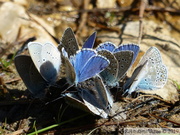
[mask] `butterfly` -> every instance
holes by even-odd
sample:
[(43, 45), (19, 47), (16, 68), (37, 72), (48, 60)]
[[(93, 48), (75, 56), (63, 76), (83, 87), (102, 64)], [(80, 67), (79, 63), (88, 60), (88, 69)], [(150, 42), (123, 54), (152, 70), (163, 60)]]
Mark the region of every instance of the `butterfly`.
[[(68, 59), (71, 56), (75, 55), (77, 53), (75, 52), (79, 50), (79, 45), (72, 29), (71, 28), (67, 28), (64, 32), (62, 37), (60, 41), (60, 45), (58, 47), (59, 50), (61, 51), (63, 47), (68, 54)], [(95, 32), (84, 42), (86, 43), (84, 43), (82, 48), (93, 48), (93, 47), (95, 40), (96, 36), (96, 32)]]
[(96, 49), (97, 51), (106, 50), (107, 50), (113, 53), (124, 51), (132, 51), (133, 53), (133, 59), (131, 65), (133, 64), (136, 59), (137, 56), (139, 52), (140, 48), (137, 44), (132, 43), (126, 44), (120, 44), (117, 48), (116, 45), (110, 42), (105, 42), (103, 43), (102, 43), (99, 45), (98, 46)]
[(48, 82), (41, 76), (39, 72), (36, 68), (30, 56), (23, 55), (20, 55), (16, 56), (14, 60), (15, 64), (15, 66), (18, 72), (24, 83), (28, 89), (34, 96), (35, 97), (39, 98), (43, 98), (44, 97), (46, 92), (45, 90), (48, 86)]
[(73, 84), (77, 85), (80, 82), (82, 82), (98, 74), (106, 68), (109, 64), (109, 60), (103, 56), (99, 55), (96, 51), (90, 48), (85, 48), (77, 51), (75, 55), (74, 56), (70, 56), (70, 60), (68, 57), (68, 55), (66, 51), (62, 47), (62, 53), (64, 57), (64, 61), (66, 74), (67, 77), (66, 77), (69, 84)]
[(51, 43), (47, 43), (43, 44), (36, 42), (30, 42), (28, 45), (28, 49), (31, 57), (37, 69), (44, 79), (50, 84), (52, 84), (56, 82), (56, 78), (57, 79), (61, 64), (61, 56), (59, 51), (56, 46)]
[(104, 56), (108, 59), (110, 60), (110, 64), (104, 71), (100, 73), (100, 75), (105, 82), (108, 86), (113, 86), (113, 87), (118, 85), (118, 81), (122, 78), (123, 78), (125, 74), (131, 66), (135, 60), (138, 54), (139, 50), (139, 46), (135, 44), (124, 44), (117, 47), (112, 43), (110, 42), (106, 42), (101, 44), (95, 49), (97, 50), (99, 54)]
[(150, 48), (149, 48), (140, 61), (137, 67), (133, 73), (131, 78), (124, 84), (123, 88), (128, 91), (129, 95), (130, 94), (135, 91), (142, 90), (153, 90), (162, 88), (166, 84), (168, 75), (168, 71), (166, 67), (162, 62), (162, 60), (160, 52), (156, 47), (152, 47)]
[(98, 115), (106, 119), (109, 114), (113, 103), (113, 100), (109, 91), (104, 85), (101, 78), (99, 76), (95, 76), (95, 77), (89, 79), (83, 82), (78, 84), (77, 89), (78, 87), (78, 92), (74, 93), (65, 93), (64, 96), (67, 102), (73, 105), (73, 106), (76, 105), (75, 107), (79, 107), (84, 110), (92, 113), (93, 114)]
[[(60, 46), (59, 44), (58, 48), (62, 53), (62, 60), (65, 67), (65, 70), (67, 81), (71, 85), (75, 83), (77, 85), (78, 82), (81, 82), (85, 80), (90, 78), (103, 70), (109, 62), (107, 59), (99, 55), (92, 49), (95, 41), (96, 36), (96, 32), (93, 33), (85, 42), (82, 48), (82, 50), (79, 50), (79, 46), (74, 34), (71, 28), (67, 28), (64, 33), (61, 39)], [(99, 61), (101, 63), (97, 64)], [(93, 67), (93, 63), (94, 65), (96, 67)], [(98, 62), (96, 63), (96, 64), (93, 62)], [(84, 56), (87, 55), (89, 56)]]

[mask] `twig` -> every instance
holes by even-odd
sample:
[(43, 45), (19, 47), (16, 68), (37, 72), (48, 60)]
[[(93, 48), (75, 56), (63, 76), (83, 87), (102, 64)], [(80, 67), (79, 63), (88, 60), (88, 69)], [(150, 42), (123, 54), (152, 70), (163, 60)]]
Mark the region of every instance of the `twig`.
[(172, 121), (168, 119), (164, 118), (151, 114), (148, 114), (151, 116), (157, 118), (155, 119), (160, 119), (165, 121), (170, 122), (179, 126), (180, 126), (180, 123)]
[(116, 122), (118, 121), (113, 122), (115, 121), (110, 121), (108, 120), (104, 122), (100, 123), (96, 125), (93, 124), (80, 126), (81, 127), (72, 128), (62, 129), (64, 130), (60, 132), (62, 133), (63, 132), (67, 134), (73, 133), (79, 131), (79, 129), (82, 131), (89, 129), (93, 129), (91, 128), (96, 129), (101, 128), (103, 126), (107, 126), (105, 127), (110, 126), (117, 125), (115, 126), (122, 125), (134, 125), (136, 123), (141, 123), (146, 121), (150, 121), (148, 120), (144, 120), (140, 119), (138, 120), (123, 121), (119, 122), (120, 121)]
[(8, 84), (21, 80), (21, 78), (19, 77), (11, 79), (3, 82), (6, 84)]
[(154, 6), (149, 6), (144, 10), (148, 11), (152, 11), (165, 12), (175, 13), (180, 14), (180, 10), (175, 9), (170, 7), (165, 7), (165, 8)]
[(147, 4), (147, 0), (141, 0), (141, 3), (139, 13), (139, 30), (138, 43), (140, 45), (142, 37), (143, 27), (143, 16), (145, 9), (145, 8)]
[(96, 126), (97, 127), (105, 126), (118, 125), (126, 125), (130, 124), (130, 125), (135, 123), (139, 123), (147, 121), (150, 121), (148, 119), (146, 120), (142, 119), (139, 119), (135, 120), (130, 120), (124, 121), (118, 122), (120, 121), (116, 122), (113, 122), (108, 120)]
[(130, 102), (137, 102), (135, 101), (142, 97), (153, 97), (167, 103), (171, 103), (167, 101), (166, 101), (159, 97), (154, 95), (143, 95), (139, 96), (135, 99)]
[(85, 12), (89, 13), (96, 12), (108, 12), (106, 11), (113, 12), (123, 12), (131, 9), (131, 8), (129, 5), (128, 7), (114, 8), (100, 8), (86, 9), (74, 10), (68, 11), (70, 10), (66, 11), (58, 11), (58, 13), (67, 13), (76, 12), (80, 13)]
[[(101, 8), (85, 9), (79, 10), (63, 11), (58, 11), (58, 13), (63, 13), (78, 12), (78, 13), (85, 12), (90, 12), (88, 13), (97, 12), (108, 12), (106, 11), (111, 12), (124, 12), (130, 10), (134, 11), (138, 11), (140, 9), (138, 8), (133, 8), (129, 6), (128, 7), (112, 8)], [(145, 8), (145, 11), (151, 11), (164, 12), (168, 12), (173, 13), (180, 14), (180, 10), (179, 10), (169, 7), (164, 8), (155, 6), (149, 6)]]
[[(86, 23), (88, 15), (88, 13), (87, 12), (83, 12), (81, 16), (80, 23), (80, 24), (77, 30), (76, 34), (79, 35), (81, 33), (82, 29)], [(83, 8), (86, 10), (87, 9), (89, 4), (90, 0), (84, 0), (84, 1), (83, 5), (84, 3)]]

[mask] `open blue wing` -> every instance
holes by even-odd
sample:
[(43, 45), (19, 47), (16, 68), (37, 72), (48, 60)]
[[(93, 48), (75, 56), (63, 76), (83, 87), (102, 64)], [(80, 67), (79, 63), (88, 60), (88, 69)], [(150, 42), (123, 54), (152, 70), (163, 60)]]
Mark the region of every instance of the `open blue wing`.
[(113, 51), (116, 47), (113, 43), (109, 42), (103, 42), (105, 43), (101, 43), (96, 49), (98, 51), (105, 50), (109, 50), (107, 51), (113, 52)]
[(96, 32), (94, 32), (85, 42), (82, 48), (93, 48), (96, 36)]
[(79, 72), (79, 74), (77, 74), (77, 76), (76, 81), (81, 82), (86, 80), (96, 75), (97, 74), (98, 74), (106, 68), (109, 64), (110, 63), (109, 60), (104, 57), (100, 55), (95, 55), (97, 56), (93, 56), (91, 59), (90, 58), (87, 62)]
[(96, 53), (93, 49), (85, 48), (83, 49), (78, 51), (76, 55), (75, 54), (74, 58), (75, 56), (73, 64), (76, 74), (76, 77), (81, 71), (81, 70), (88, 60), (95, 55), (96, 55)]

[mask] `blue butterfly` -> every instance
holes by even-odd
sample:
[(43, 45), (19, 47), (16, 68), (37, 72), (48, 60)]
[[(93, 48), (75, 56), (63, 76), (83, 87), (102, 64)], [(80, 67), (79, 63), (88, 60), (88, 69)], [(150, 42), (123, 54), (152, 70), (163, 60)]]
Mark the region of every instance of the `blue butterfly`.
[(93, 114), (98, 115), (106, 119), (109, 114), (113, 103), (113, 100), (109, 91), (105, 86), (102, 81), (102, 79), (98, 76), (96, 76), (92, 78), (78, 84), (77, 89), (78, 87), (78, 91), (73, 93), (67, 93), (63, 94), (67, 102), (74, 106), (80, 108), (85, 111), (91, 112)]
[(123, 88), (130, 94), (135, 91), (142, 90), (153, 90), (162, 88), (166, 84), (168, 75), (168, 71), (166, 67), (162, 62), (162, 60), (160, 52), (156, 47), (152, 47), (150, 48), (149, 48), (140, 61), (137, 67), (133, 73), (131, 78), (124, 84)]
[(66, 51), (62, 47), (62, 53), (64, 57), (65, 69), (66, 74), (67, 78), (67, 82), (68, 80), (69, 84), (73, 84), (77, 85), (80, 82), (82, 82), (98, 74), (104, 70), (109, 64), (109, 60), (106, 58), (100, 55), (98, 55), (96, 51), (92, 49), (88, 48), (80, 49), (82, 50), (77, 51), (76, 55), (70, 57), (70, 59), (69, 60), (68, 55)]
[(103, 42), (105, 43), (101, 43), (96, 49), (97, 51), (106, 50), (107, 50), (113, 53), (124, 51), (132, 51), (133, 53), (133, 59), (131, 64), (133, 64), (136, 59), (139, 52), (140, 48), (137, 44), (132, 43), (126, 44), (122, 44), (117, 47), (113, 43), (109, 42)]
[(138, 54), (139, 50), (139, 46), (134, 44), (127, 44), (121, 45), (117, 47), (112, 43), (110, 42), (106, 42), (101, 44), (95, 49), (97, 50), (99, 54), (104, 56), (108, 59), (110, 60), (110, 65), (104, 71), (100, 73), (100, 75), (105, 82), (108, 86), (118, 86), (118, 81), (122, 78), (123, 78), (125, 74), (131, 66), (135, 60)]

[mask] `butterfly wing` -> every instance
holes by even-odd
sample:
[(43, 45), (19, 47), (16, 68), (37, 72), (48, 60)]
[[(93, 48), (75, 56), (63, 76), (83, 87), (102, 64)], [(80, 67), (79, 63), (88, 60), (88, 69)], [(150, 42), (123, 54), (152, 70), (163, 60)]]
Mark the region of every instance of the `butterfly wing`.
[(150, 47), (146, 52), (141, 59), (139, 63), (139, 65), (141, 65), (147, 60), (148, 60), (148, 64), (153, 65), (161, 65), (162, 63), (162, 58), (159, 50), (155, 47)]
[(41, 54), (41, 58), (42, 56), (43, 63), (40, 67), (40, 72), (43, 77), (48, 81), (51, 82), (55, 82), (57, 78), (58, 73), (60, 69), (61, 61), (61, 56), (59, 50), (58, 51), (57, 47), (50, 43), (45, 43), (42, 49)]
[(79, 50), (79, 46), (74, 34), (71, 28), (67, 28), (64, 32), (64, 33), (61, 40), (60, 45), (59, 44), (58, 48), (61, 52), (61, 50), (63, 46), (65, 50), (68, 54), (68, 57), (75, 55), (77, 50)]
[(148, 68), (148, 71), (147, 76), (144, 76), (138, 85), (136, 89), (145, 90), (153, 90), (162, 88), (166, 83), (167, 81), (167, 70), (165, 65), (160, 65), (156, 66), (150, 66), (152, 67)]
[(66, 79), (67, 81), (70, 85), (74, 84), (75, 80), (75, 76), (76, 76), (74, 68), (67, 57), (62, 56), (62, 60), (64, 64), (65, 68)]
[(82, 48), (93, 48), (95, 42), (96, 36), (97, 33), (95, 31), (85, 42)]
[(110, 92), (106, 92), (108, 91), (102, 81), (101, 77), (97, 76), (94, 76), (94, 77), (87, 80), (78, 84), (78, 88), (83, 89), (89, 91), (89, 93), (91, 93), (95, 99), (97, 103), (95, 104), (100, 104), (96, 106), (98, 106), (105, 109), (106, 110), (109, 104), (112, 105), (113, 100), (111, 96)]
[[(56, 81), (58, 73), (60, 68), (61, 62), (61, 57), (60, 53), (57, 48), (57, 47), (50, 43), (46, 43), (43, 45), (40, 44), (35, 42), (31, 42), (33, 43), (28, 44), (29, 51), (32, 59), (36, 66), (43, 78), (49, 82), (50, 83), (54, 83)], [(36, 52), (36, 48), (38, 48), (37, 50)]]
[(100, 50), (102, 51), (98, 51), (98, 55), (99, 54), (107, 58), (110, 62), (109, 66), (104, 70), (100, 73), (100, 75), (104, 81), (108, 86), (112, 86), (115, 82), (118, 74), (119, 65), (117, 60), (115, 56), (109, 51), (105, 50)]
[(112, 107), (113, 101), (113, 99), (109, 90), (107, 89), (102, 80), (101, 77), (97, 76), (95, 76), (94, 79), (95, 85), (98, 92), (100, 96), (100, 98), (103, 102), (104, 106), (105, 104), (104, 108), (105, 110), (109, 108), (109, 104), (111, 108)]
[(110, 111), (109, 105), (112, 106), (113, 100), (111, 96), (109, 91), (106, 88), (103, 83), (101, 78), (97, 76), (94, 77), (85, 81), (81, 83), (79, 83), (78, 87), (80, 90), (80, 95), (83, 100), (85, 104), (94, 114), (99, 115), (102, 117), (106, 118), (108, 115)]
[(37, 42), (30, 42), (28, 45), (28, 49), (33, 62), (34, 62), (35, 65), (38, 71), (40, 72), (40, 66), (42, 65), (43, 61), (42, 56), (41, 58), (41, 53), (43, 46), (43, 45)]
[(144, 77), (138, 85), (137, 87), (138, 89), (147, 90), (153, 90), (162, 88), (166, 83), (167, 81), (167, 72), (168, 72), (166, 67), (162, 62), (162, 58), (159, 50), (155, 47), (150, 47), (140, 61), (139, 65), (140, 64), (147, 60), (148, 61), (147, 66), (147, 76)]
[(24, 83), (30, 92), (36, 97), (40, 98), (44, 97), (45, 93), (45, 89), (47, 88), (48, 84), (43, 78), (40, 74), (38, 70), (36, 68), (31, 58), (31, 57), (23, 55), (18, 55), (20, 56), (16, 56), (14, 61), (15, 63), (16, 68), (18, 72)]
[(98, 51), (103, 50), (107, 50), (111, 52), (113, 52), (113, 51), (116, 47), (113, 43), (109, 42), (103, 42), (105, 43), (101, 43), (96, 49)]
[(96, 55), (92, 57), (85, 63), (85, 64), (79, 72), (79, 74), (76, 74), (77, 78), (76, 77), (76, 81), (81, 82), (86, 80), (96, 75), (97, 74), (98, 74), (106, 68), (109, 64), (110, 63), (108, 59), (100, 55)]
[[(107, 109), (107, 104), (109, 102), (104, 100), (107, 99), (106, 92), (104, 92), (105, 90), (106, 89), (101, 89), (102, 92), (99, 92), (99, 86), (97, 88), (96, 85), (100, 82), (97, 80), (94, 79), (96, 78), (92, 78), (90, 79), (78, 84), (78, 92), (68, 93), (63, 94), (67, 103), (75, 107), (91, 113), (97, 115), (98, 115), (104, 118), (107, 118), (108, 114)], [(103, 94), (105, 95), (101, 97), (100, 93), (105, 93)], [(100, 85), (102, 84), (98, 84)]]
[(79, 94), (80, 94), (80, 95), (82, 98), (84, 103), (90, 111), (91, 112), (96, 115), (98, 115), (104, 118), (107, 118), (108, 115), (101, 107), (97, 106), (98, 104), (96, 101), (95, 97), (85, 89), (86, 90), (82, 89)]
[(118, 70), (118, 74), (116, 78), (116, 81), (118, 81), (123, 77), (130, 67), (133, 60), (133, 52), (131, 51), (122, 51), (114, 53), (114, 57), (115, 56), (117, 60), (119, 65), (118, 64), (119, 69)]
[(123, 44), (117, 47), (113, 52), (126, 51), (132, 51), (134, 55), (133, 56), (132, 65), (136, 59), (137, 55), (138, 55), (140, 47), (137, 45), (132, 43), (130, 44)]
[(142, 80), (147, 74), (148, 70), (147, 71), (148, 67), (147, 65), (148, 61), (147, 61), (143, 64), (138, 66), (133, 73), (130, 79), (125, 83), (123, 87), (125, 90), (130, 86), (129, 90), (128, 88), (128, 93), (130, 94), (135, 91), (136, 91), (139, 84)]
[(85, 48), (83, 49), (78, 51), (77, 53), (74, 57), (73, 59), (71, 56), (71, 62), (74, 67), (75, 71), (77, 77), (80, 76), (81, 72), (82, 69), (88, 60), (95, 55), (96, 55), (96, 53), (93, 49)]
[[(92, 100), (93, 97), (94, 99), (93, 95), (92, 95), (88, 93), (87, 92), (86, 90), (82, 90), (77, 93), (79, 94), (75, 93), (66, 93), (63, 95), (66, 102), (70, 105), (85, 111), (88, 112), (92, 113), (93, 114), (98, 115), (104, 118), (107, 118), (107, 114), (108, 113), (104, 112), (104, 110), (100, 109), (97, 107), (96, 107), (92, 104), (91, 104), (93, 100)], [(89, 103), (89, 99), (91, 99), (91, 101)]]
[(62, 95), (64, 98), (66, 102), (66, 103), (74, 107), (78, 108), (87, 112), (91, 112), (87, 106), (85, 104), (82, 99), (79, 95), (77, 91), (76, 93), (66, 93)]
[[(162, 65), (162, 60), (161, 55), (158, 49), (154, 47), (149, 48), (147, 51), (140, 61), (137, 70), (139, 67), (139, 72), (133, 73), (133, 77), (135, 73), (136, 75), (137, 76), (132, 78), (135, 78), (130, 88), (129, 93), (130, 93), (137, 90), (153, 90), (162, 88), (166, 83), (167, 81), (167, 69), (165, 65), (163, 63)], [(140, 70), (141, 65), (142, 67)]]

